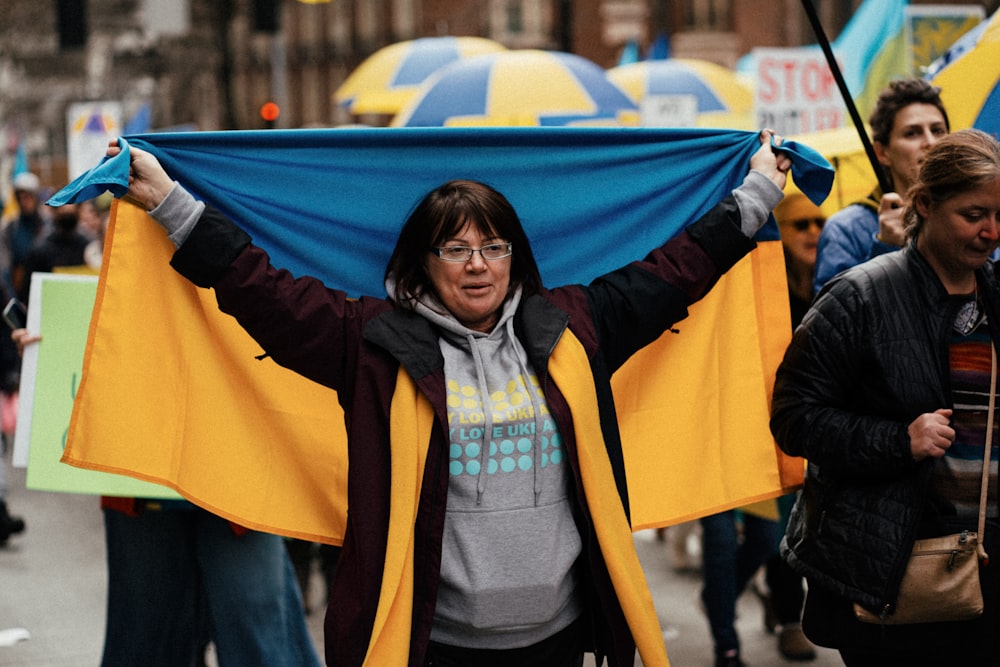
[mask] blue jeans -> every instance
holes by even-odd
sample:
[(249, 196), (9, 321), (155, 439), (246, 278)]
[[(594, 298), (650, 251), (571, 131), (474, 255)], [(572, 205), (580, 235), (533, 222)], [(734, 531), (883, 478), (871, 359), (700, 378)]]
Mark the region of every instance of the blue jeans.
[(253, 531), (237, 536), (227, 521), (186, 502), (152, 503), (135, 518), (113, 510), (105, 510), (108, 575), (108, 602), (103, 667), (139, 665), (173, 667), (194, 665), (208, 638), (214, 643), (220, 667), (250, 665), (319, 667), (320, 663), (306, 625), (302, 601), (293, 570), (281, 537)]
[[(716, 655), (722, 655), (731, 650), (739, 650), (740, 646), (735, 626), (735, 614), (736, 602), (760, 566), (776, 553), (782, 530), (780, 523), (731, 510), (702, 518), (702, 536), (703, 586), (701, 594), (711, 631)], [(742, 541), (738, 527), (738, 521), (743, 522)]]

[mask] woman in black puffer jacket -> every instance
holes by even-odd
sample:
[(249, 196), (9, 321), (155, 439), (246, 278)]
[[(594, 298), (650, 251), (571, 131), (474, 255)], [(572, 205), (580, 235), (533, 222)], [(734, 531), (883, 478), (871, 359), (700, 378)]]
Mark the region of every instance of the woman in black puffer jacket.
[[(997, 566), (980, 568), (987, 613), (972, 622), (874, 626), (854, 619), (853, 603), (891, 614), (914, 539), (951, 533), (961, 526), (976, 530), (990, 372), (990, 346), (1000, 340), (1000, 291), (989, 256), (1000, 241), (1000, 143), (982, 132), (962, 130), (936, 144), (926, 158), (907, 213), (910, 241), (902, 251), (878, 257), (841, 274), (824, 288), (796, 332), (777, 375), (770, 426), (782, 450), (809, 460), (804, 490), (793, 511), (781, 550), (788, 563), (808, 579), (809, 589), (803, 621), (804, 632), (814, 643), (839, 649), (846, 665), (891, 664), (949, 664), (960, 655), (967, 664), (999, 664), (996, 608), (1000, 605)], [(994, 444), (986, 549), (994, 545), (998, 518), (996, 450)]]

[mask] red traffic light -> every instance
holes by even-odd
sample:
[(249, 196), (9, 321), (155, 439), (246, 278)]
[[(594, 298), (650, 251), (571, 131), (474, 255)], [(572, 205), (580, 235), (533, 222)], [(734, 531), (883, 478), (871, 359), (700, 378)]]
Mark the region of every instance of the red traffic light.
[(270, 101), (263, 104), (260, 109), (260, 115), (263, 120), (267, 122), (274, 122), (278, 117), (280, 113), (280, 107), (275, 103)]

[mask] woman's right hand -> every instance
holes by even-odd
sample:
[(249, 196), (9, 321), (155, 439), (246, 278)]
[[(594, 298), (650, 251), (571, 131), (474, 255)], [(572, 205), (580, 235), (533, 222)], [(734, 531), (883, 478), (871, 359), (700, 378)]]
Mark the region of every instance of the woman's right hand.
[[(156, 158), (151, 153), (129, 145), (130, 159), (129, 190), (125, 196), (134, 201), (149, 211), (156, 208), (173, 188), (174, 182), (167, 174)], [(120, 154), (121, 150), (116, 139), (110, 142), (106, 154), (109, 158)]]
[(899, 194), (891, 192), (883, 195), (881, 199), (878, 214), (879, 225), (878, 240), (884, 243), (900, 247), (904, 245), (906, 236), (904, 213), (904, 201)]
[(937, 458), (942, 457), (954, 441), (956, 434), (951, 425), (952, 409), (939, 409), (933, 412), (921, 414), (908, 426), (908, 434), (910, 438), (911, 453), (916, 462), (928, 457)]

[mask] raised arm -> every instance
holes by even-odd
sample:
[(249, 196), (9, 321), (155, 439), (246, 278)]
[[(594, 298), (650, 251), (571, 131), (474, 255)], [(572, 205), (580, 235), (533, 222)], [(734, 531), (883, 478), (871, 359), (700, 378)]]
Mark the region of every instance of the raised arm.
[(585, 289), (609, 368), (616, 369), (639, 349), (657, 338), (666, 330), (688, 316), (688, 306), (704, 297), (720, 277), (755, 247), (754, 235), (766, 223), (770, 211), (782, 200), (782, 190), (791, 161), (787, 156), (773, 150), (771, 143), (773, 132), (766, 130), (760, 133), (761, 146), (751, 159), (750, 168), (742, 184), (684, 231), (652, 251), (644, 258), (598, 278)]
[[(309, 277), (294, 277), (289, 272), (272, 266), (266, 251), (252, 245), (251, 239), (238, 224), (196, 198), (168, 175), (153, 154), (130, 146), (130, 174), (127, 198), (146, 209), (149, 214), (167, 233), (177, 250), (170, 263), (175, 270), (198, 287), (213, 288), (221, 311), (234, 317), (274, 361), (314, 381), (342, 392), (356, 356), (350, 352), (356, 347), (364, 317), (363, 309), (368, 305), (377, 310), (385, 307), (383, 300), (349, 300), (344, 293), (326, 288), (319, 280)], [(108, 148), (108, 157), (121, 153), (116, 144)]]

